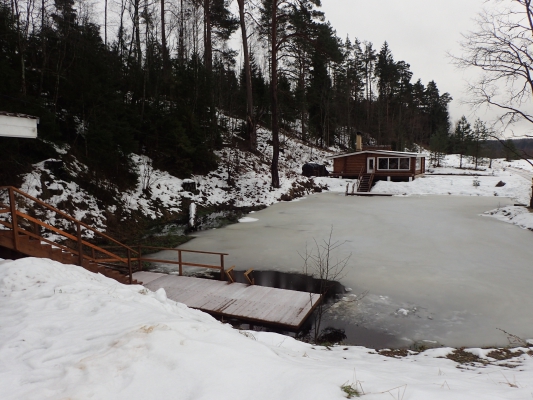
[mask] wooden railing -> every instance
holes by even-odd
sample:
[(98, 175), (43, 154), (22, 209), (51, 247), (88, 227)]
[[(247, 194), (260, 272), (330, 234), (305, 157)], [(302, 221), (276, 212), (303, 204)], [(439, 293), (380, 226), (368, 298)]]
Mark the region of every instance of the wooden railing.
[[(151, 262), (178, 265), (180, 277), (183, 273), (183, 266), (195, 267), (199, 267), (211, 269), (216, 269), (220, 270), (220, 279), (224, 281), (225, 277), (224, 256), (229, 255), (226, 253), (211, 252), (203, 251), (189, 250), (173, 248), (165, 248), (149, 246), (139, 246), (138, 250), (140, 265), (140, 270), (142, 270), (142, 262)], [(183, 261), (183, 253), (191, 253), (208, 255), (219, 256), (219, 264), (215, 265), (196, 263)], [(146, 252), (142, 250), (148, 250), (152, 253), (165, 250), (166, 251), (171, 251), (176, 252), (178, 257), (177, 261), (151, 258), (141, 255)]]
[(369, 187), (368, 191), (370, 192), (372, 187), (373, 180), (375, 175), (375, 173), (372, 173), (369, 179), (368, 184), (368, 189)]
[[(0, 229), (12, 231), (14, 250), (19, 250), (18, 242), (21, 234), (59, 248), (65, 252), (73, 254), (77, 256), (78, 265), (83, 266), (84, 261), (93, 262), (106, 267), (120, 270), (129, 275), (130, 284), (133, 280), (132, 273), (143, 269), (143, 262), (152, 262), (179, 265), (179, 275), (183, 275), (183, 266), (201, 267), (220, 270), (220, 278), (224, 280), (224, 256), (229, 254), (223, 253), (167, 248), (140, 245), (135, 249), (122, 243), (44, 202), (12, 186), (2, 186), (0, 190)], [(72, 228), (69, 232), (40, 220), (35, 211), (39, 206), (72, 224)], [(187, 262), (183, 261), (183, 253), (193, 253), (219, 256), (219, 265)], [(176, 251), (178, 257), (177, 261), (143, 257), (143, 249), (153, 253), (164, 250)], [(41, 230), (48, 231), (59, 237), (59, 240), (52, 240), (43, 236)], [(92, 243), (83, 238), (85, 231), (90, 232)], [(104, 242), (111, 243), (111, 246), (97, 245), (98, 242)], [(19, 203), (30, 211), (24, 212), (20, 210)], [(9, 204), (2, 204), (2, 199), (6, 199)], [(8, 218), (1, 218), (4, 213)], [(119, 249), (114, 252), (110, 249)], [(134, 263), (138, 264), (135, 269)]]
[(359, 176), (358, 174), (358, 179), (357, 192), (361, 191), (360, 190), (361, 185), (362, 181), (362, 178), (364, 174), (365, 166), (363, 166), (360, 171)]

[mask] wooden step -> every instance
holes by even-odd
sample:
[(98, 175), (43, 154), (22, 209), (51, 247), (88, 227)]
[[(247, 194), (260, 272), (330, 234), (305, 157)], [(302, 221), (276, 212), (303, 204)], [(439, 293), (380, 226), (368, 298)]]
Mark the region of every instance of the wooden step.
[(63, 253), (62, 249), (56, 248), (51, 248), (50, 253), (50, 259), (54, 260), (55, 261), (62, 262), (63, 258)]

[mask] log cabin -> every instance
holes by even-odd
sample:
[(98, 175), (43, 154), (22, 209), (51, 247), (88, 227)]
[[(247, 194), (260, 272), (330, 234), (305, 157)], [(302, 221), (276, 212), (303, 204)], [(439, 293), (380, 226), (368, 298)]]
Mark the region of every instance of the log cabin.
[(338, 155), (328, 157), (333, 160), (333, 171), (331, 176), (336, 177), (356, 178), (360, 180), (358, 191), (369, 191), (373, 183), (378, 180), (403, 181), (410, 181), (414, 180), (416, 176), (425, 173), (425, 155), (413, 152), (393, 151), (387, 146), (362, 146), (361, 135), (357, 135), (356, 151), (351, 153)]

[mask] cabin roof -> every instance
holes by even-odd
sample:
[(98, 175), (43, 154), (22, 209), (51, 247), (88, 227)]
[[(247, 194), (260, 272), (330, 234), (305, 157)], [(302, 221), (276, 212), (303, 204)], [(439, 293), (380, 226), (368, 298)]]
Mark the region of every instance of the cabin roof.
[(384, 155), (403, 157), (425, 157), (425, 155), (420, 153), (412, 152), (388, 151), (390, 150), (365, 150), (359, 151), (327, 157), (331, 159), (344, 157), (354, 155), (369, 153)]

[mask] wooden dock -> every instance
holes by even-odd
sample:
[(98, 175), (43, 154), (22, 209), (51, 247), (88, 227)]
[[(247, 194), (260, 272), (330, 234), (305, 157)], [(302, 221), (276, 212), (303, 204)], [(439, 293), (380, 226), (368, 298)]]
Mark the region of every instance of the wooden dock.
[(168, 298), (216, 316), (239, 319), (248, 322), (274, 325), (293, 330), (299, 329), (304, 322), (318, 305), (321, 300), (321, 295), (317, 294), (260, 286), (198, 278), (141, 271), (133, 274), (134, 279), (142, 281), (144, 286), (153, 291), (164, 288)]

